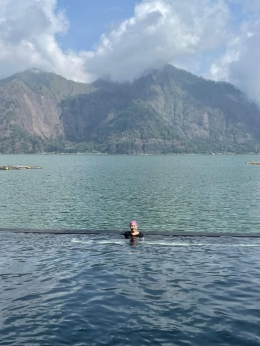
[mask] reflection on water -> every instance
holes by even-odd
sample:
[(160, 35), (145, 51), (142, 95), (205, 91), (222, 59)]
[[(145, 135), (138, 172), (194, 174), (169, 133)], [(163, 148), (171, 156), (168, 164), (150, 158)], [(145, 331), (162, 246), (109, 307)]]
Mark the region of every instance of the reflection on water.
[(136, 238), (132, 238), (129, 240), (130, 246), (135, 246), (133, 247), (137, 246), (137, 242), (138, 242)]
[(260, 341), (259, 323), (260, 313), (260, 271), (258, 246), (260, 240), (223, 238), (214, 239), (200, 238), (173, 239), (154, 236), (150, 239), (138, 240), (137, 246), (130, 247), (129, 240), (109, 235), (105, 239), (100, 236), (31, 235), (1, 233), (0, 242), (1, 249), (0, 258), (0, 306), (1, 344), (6, 345), (159, 345), (258, 345)]

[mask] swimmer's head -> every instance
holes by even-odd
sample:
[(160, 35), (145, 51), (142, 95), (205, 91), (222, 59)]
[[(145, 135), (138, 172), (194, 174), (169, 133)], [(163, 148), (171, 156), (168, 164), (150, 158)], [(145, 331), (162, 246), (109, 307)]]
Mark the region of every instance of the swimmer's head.
[(137, 222), (134, 220), (133, 219), (130, 223), (130, 227), (131, 231), (137, 230), (138, 226)]

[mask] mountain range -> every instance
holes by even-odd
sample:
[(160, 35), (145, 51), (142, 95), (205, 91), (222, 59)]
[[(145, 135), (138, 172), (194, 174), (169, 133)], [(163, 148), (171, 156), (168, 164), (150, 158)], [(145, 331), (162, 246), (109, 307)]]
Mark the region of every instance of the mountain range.
[(227, 83), (208, 80), (167, 64), (162, 69), (147, 71), (144, 75), (130, 83), (118, 83), (110, 80), (100, 79), (92, 83), (87, 84), (70, 81), (56, 74), (33, 69), (22, 72), (0, 81), (0, 152), (5, 153), (74, 152), (98, 152), (131, 154), (136, 153), (198, 153), (221, 152), (258, 152), (260, 145), (260, 108), (247, 98), (246, 95), (232, 85)]

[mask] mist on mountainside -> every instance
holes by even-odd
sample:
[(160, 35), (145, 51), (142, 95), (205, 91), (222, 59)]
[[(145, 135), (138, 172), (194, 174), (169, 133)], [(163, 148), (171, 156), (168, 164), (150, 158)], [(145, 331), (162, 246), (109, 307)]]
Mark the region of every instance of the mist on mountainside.
[(238, 152), (258, 151), (260, 139), (260, 111), (256, 104), (250, 102), (242, 92), (230, 84), (207, 80), (170, 65), (166, 65), (162, 68), (148, 71), (142, 76), (131, 83), (120, 83), (101, 79), (89, 84), (73, 82), (53, 73), (48, 73), (35, 69), (16, 74), (0, 82), (0, 151), (5, 153), (54, 151), (75, 152), (79, 151), (88, 152), (97, 151), (111, 153), (191, 153), (223, 152), (227, 151)]

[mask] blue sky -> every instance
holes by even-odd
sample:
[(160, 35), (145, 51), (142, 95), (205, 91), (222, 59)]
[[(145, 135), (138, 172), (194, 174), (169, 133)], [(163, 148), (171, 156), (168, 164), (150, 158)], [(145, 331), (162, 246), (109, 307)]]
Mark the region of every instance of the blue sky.
[(108, 76), (117, 81), (130, 81), (141, 76), (143, 72), (153, 68), (159, 68), (168, 63), (210, 79), (230, 82), (245, 92), (250, 98), (256, 100), (260, 105), (260, 0), (21, 0), (1, 0), (0, 15), (0, 78), (4, 78), (16, 72), (35, 67), (47, 71), (54, 72), (72, 80), (84, 82), (91, 82), (98, 78)]
[(133, 16), (136, 0), (57, 0), (57, 9), (63, 9), (66, 11), (66, 15), (70, 23), (70, 28), (66, 36), (58, 38), (64, 49), (87, 50), (91, 50), (98, 41), (102, 33), (109, 32), (111, 28), (129, 17)]

